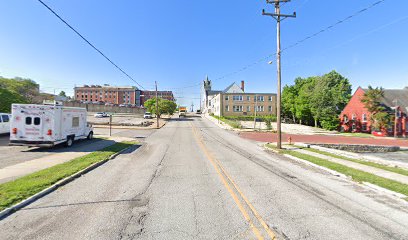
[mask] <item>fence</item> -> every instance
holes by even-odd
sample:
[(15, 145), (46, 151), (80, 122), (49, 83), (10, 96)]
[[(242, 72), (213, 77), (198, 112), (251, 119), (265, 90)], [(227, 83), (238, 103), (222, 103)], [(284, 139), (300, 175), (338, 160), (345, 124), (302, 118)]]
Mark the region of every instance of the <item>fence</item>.
[(122, 113), (126, 113), (138, 115), (143, 115), (145, 111), (145, 109), (137, 108), (124, 107), (114, 106), (109, 106), (93, 104), (87, 104), (75, 102), (64, 102), (64, 106), (71, 107), (75, 107), (86, 108), (88, 112), (101, 112)]

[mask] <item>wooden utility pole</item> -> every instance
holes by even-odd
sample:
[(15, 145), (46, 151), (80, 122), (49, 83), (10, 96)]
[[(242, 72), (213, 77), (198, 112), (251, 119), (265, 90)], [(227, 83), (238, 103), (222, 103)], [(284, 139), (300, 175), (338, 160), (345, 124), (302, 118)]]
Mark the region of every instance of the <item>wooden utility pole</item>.
[(277, 51), (276, 55), (277, 59), (277, 111), (277, 136), (278, 134), (277, 148), (280, 149), (282, 148), (282, 143), (281, 122), (281, 52), (280, 29), (280, 22), (286, 18), (291, 17), (295, 18), (296, 16), (296, 12), (293, 13), (293, 15), (289, 15), (283, 14), (280, 13), (280, 3), (284, 3), (292, 1), (290, 0), (266, 0), (267, 4), (274, 4), (275, 6), (275, 13), (269, 13), (265, 12), (265, 10), (262, 11), (262, 15), (272, 16), (277, 22)]
[(256, 124), (257, 110), (257, 94), (255, 94), (255, 98), (254, 101), (255, 99), (254, 108), (254, 132), (256, 128)]
[(157, 85), (157, 81), (155, 81), (156, 97), (156, 115), (157, 125), (157, 129), (159, 129), (159, 108), (158, 101), (159, 103), (158, 94)]

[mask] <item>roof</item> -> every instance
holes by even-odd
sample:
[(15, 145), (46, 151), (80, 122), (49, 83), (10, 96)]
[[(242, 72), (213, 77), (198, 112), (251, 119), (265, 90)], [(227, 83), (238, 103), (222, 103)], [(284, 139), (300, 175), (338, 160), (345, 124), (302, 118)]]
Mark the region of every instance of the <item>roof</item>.
[[(381, 102), (383, 105), (389, 108), (396, 107), (394, 106), (399, 106), (401, 110), (402, 111), (407, 114), (408, 114), (408, 87), (406, 87), (402, 89), (383, 89), (384, 93), (384, 96)], [(364, 92), (368, 90), (369, 89), (363, 89)]]
[(222, 91), (210, 90), (208, 92), (207, 90), (207, 95), (215, 95), (221, 93), (222, 93)]
[(403, 88), (405, 89), (385, 89), (384, 92), (384, 96), (381, 102), (383, 104), (390, 108), (395, 106), (399, 106), (403, 112), (408, 113), (408, 88)]
[(244, 93), (244, 92), (235, 82), (231, 84), (225, 89), (223, 89), (225, 90), (221, 92), (226, 93)]

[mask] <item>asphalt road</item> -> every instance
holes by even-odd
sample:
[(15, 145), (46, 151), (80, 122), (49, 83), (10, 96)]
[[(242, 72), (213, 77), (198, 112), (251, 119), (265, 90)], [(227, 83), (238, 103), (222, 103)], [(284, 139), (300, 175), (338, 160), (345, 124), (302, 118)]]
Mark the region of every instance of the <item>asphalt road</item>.
[(319, 170), (293, 162), (280, 156), (266, 152), (254, 142), (239, 138), (236, 134), (222, 130), (206, 120), (198, 117), (171, 121), (163, 128), (153, 133), (145, 139), (143, 146), (137, 150), (133, 149), (10, 216), (0, 221), (0, 239), (264, 239), (270, 239), (275, 236), (279, 239), (408, 239), (408, 205), (377, 193), (352, 182), (333, 176)]

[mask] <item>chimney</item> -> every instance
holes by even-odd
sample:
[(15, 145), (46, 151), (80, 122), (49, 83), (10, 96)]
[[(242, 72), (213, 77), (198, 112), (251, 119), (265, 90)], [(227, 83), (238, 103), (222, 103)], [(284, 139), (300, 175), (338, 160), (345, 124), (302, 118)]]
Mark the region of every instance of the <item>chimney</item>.
[(244, 93), (245, 91), (245, 83), (242, 79), (241, 84), (241, 88)]

